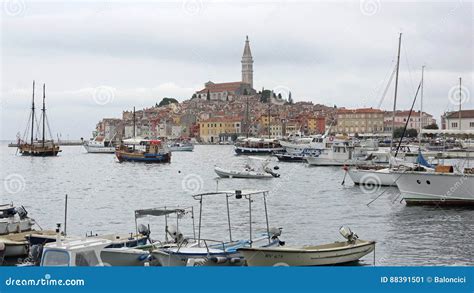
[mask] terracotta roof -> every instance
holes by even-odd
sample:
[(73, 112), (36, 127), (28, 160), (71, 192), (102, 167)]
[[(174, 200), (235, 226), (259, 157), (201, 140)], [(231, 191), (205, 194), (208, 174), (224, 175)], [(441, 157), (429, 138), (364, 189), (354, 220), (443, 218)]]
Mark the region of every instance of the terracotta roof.
[(205, 94), (209, 91), (210, 93), (228, 91), (235, 91), (241, 86), (242, 82), (228, 82), (226, 83), (220, 83), (210, 84), (205, 88), (197, 92), (199, 94)]
[(367, 108), (349, 109), (341, 108), (343, 109), (338, 109), (337, 112), (338, 114), (353, 113), (379, 113), (383, 112), (383, 111), (379, 109)]
[[(470, 110), (461, 110), (461, 118), (474, 118), (474, 109)], [(451, 119), (458, 118), (459, 116), (459, 111), (454, 111), (456, 112), (450, 112), (446, 113), (446, 118)]]
[[(400, 116), (404, 117), (409, 115), (410, 113), (410, 111), (408, 110), (404, 110), (402, 111), (396, 111), (396, 116)], [(421, 116), (420, 113), (420, 111), (412, 111), (411, 116), (412, 117), (417, 117)], [(385, 111), (385, 113), (386, 115), (391, 117), (392, 113), (392, 111)], [(425, 117), (432, 117), (432, 115), (428, 113), (424, 112), (423, 112)]]

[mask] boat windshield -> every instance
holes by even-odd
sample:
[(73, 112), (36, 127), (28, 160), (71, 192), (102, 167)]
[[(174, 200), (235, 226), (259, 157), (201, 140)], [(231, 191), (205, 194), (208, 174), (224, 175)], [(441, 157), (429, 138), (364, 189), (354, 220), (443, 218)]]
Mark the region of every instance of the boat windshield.
[(69, 262), (70, 258), (68, 253), (66, 251), (52, 250), (46, 250), (43, 255), (42, 266), (69, 266)]
[(96, 254), (94, 250), (89, 250), (85, 251), (79, 252), (76, 255), (76, 266), (97, 266), (100, 264)]

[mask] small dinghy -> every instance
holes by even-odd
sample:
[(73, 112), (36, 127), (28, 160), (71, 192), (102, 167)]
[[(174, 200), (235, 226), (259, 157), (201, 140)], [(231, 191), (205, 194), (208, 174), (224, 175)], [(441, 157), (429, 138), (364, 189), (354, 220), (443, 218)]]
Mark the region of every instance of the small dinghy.
[(287, 246), (275, 247), (259, 247), (257, 248), (249, 247), (240, 248), (236, 250), (243, 255), (248, 266), (310, 266), (335, 265), (354, 262), (375, 250), (375, 241), (360, 240), (357, 235), (352, 232), (348, 227), (340, 227), (340, 234), (345, 237), (347, 241), (314, 246), (291, 247)]
[[(248, 157), (247, 161), (242, 167), (238, 167), (233, 169), (229, 169), (223, 168), (216, 166), (214, 169), (215, 173), (220, 177), (225, 178), (239, 178), (256, 179), (277, 178), (281, 175), (272, 170), (269, 166), (271, 158), (267, 159), (263, 159), (254, 157)], [(279, 169), (276, 166), (275, 169)]]

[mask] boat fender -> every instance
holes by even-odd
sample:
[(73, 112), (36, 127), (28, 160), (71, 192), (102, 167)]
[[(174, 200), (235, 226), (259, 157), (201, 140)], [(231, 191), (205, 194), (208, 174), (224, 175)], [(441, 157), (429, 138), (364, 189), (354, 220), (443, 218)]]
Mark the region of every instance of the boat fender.
[(214, 256), (209, 258), (211, 259), (210, 260), (215, 263), (219, 264), (227, 262), (228, 259), (226, 257)]
[(138, 259), (140, 261), (148, 260), (150, 256), (147, 254), (143, 254), (139, 256)]
[(279, 246), (283, 246), (287, 243), (284, 241), (279, 241), (278, 244), (279, 242)]
[(228, 261), (232, 264), (237, 264), (242, 262), (242, 259), (240, 258), (232, 258)]

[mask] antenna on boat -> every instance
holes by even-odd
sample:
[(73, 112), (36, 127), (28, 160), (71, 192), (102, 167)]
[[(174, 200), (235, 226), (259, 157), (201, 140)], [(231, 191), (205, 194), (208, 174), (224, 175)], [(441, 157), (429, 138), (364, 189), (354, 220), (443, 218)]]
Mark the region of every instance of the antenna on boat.
[(68, 196), (66, 193), (65, 198), (65, 203), (64, 220), (64, 236), (66, 236), (67, 230), (67, 218), (68, 202)]

